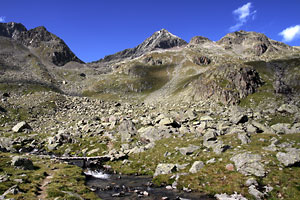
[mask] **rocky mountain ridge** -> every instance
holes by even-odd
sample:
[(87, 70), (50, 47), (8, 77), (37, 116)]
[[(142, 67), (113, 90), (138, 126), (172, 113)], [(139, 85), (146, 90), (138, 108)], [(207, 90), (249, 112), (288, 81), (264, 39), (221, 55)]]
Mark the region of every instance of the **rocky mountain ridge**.
[(45, 60), (46, 64), (53, 64), (59, 66), (61, 66), (71, 61), (79, 62), (80, 63), (84, 63), (79, 59), (75, 55), (64, 42), (64, 41), (48, 31), (45, 27), (41, 26), (30, 30), (27, 30), (22, 24), (18, 23), (10, 22), (12, 23), (0, 23), (0, 36), (7, 37), (11, 38), (21, 43), (32, 50), (43, 60)]

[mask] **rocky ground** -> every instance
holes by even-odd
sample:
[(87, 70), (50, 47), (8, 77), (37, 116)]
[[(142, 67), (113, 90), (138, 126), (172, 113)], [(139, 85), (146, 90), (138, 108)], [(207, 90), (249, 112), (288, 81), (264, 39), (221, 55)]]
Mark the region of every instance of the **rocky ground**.
[[(26, 195), (34, 196), (40, 193), (40, 187), (47, 191), (46, 196), (50, 198), (59, 197), (76, 196), (88, 199), (83, 192), (79, 193), (74, 189), (78, 183), (71, 183), (70, 187), (62, 186), (67, 193), (58, 192), (53, 194), (50, 189), (54, 179), (49, 180), (49, 187), (43, 186), (43, 181), (51, 174), (56, 174), (68, 169), (67, 165), (58, 170), (52, 166), (51, 155), (60, 156), (109, 156), (110, 161), (99, 164), (116, 173), (153, 176), (153, 183), (171, 189), (177, 188), (187, 191), (198, 191), (222, 199), (225, 193), (230, 195), (236, 192), (250, 199), (295, 199), (299, 194), (299, 183), (300, 139), (299, 106), (292, 104), (270, 105), (264, 108), (246, 108), (239, 106), (225, 106), (207, 101), (194, 103), (160, 104), (151, 105), (138, 102), (105, 101), (100, 99), (68, 96), (52, 92), (44, 91), (25, 94), (15, 93), (3, 94), (1, 102), (1, 127), (0, 148), (2, 152), (1, 156), (3, 160), (1, 168), (1, 193), (5, 193), (3, 198), (13, 197), (19, 199)], [(6, 171), (10, 165), (18, 170), (17, 174), (13, 171)], [(40, 177), (31, 177), (39, 173)], [(82, 173), (78, 170), (78, 176)], [(61, 187), (56, 183), (55, 187)]]
[(13, 23), (0, 23), (0, 156), (0, 199), (98, 199), (93, 188), (87, 188), (81, 168), (58, 161), (57, 157), (84, 157), (101, 156), (107, 160), (91, 163), (112, 173), (136, 175), (147, 175), (153, 177), (152, 184), (174, 191), (179, 189), (188, 192), (197, 191), (212, 198), (223, 199), (298, 199), (300, 192), (299, 164), (300, 160), (300, 49), (269, 39), (262, 33), (239, 31), (227, 34), (216, 43), (202, 36), (193, 37), (189, 43), (163, 29), (154, 33), (138, 46), (117, 53), (91, 63), (83, 63), (69, 48), (62, 39), (47, 31), (44, 26), (28, 30), (21, 24)]

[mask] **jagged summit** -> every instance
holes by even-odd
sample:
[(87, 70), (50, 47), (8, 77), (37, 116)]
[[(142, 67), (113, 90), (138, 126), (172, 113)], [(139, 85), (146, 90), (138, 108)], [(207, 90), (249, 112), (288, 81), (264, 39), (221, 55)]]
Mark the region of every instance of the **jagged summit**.
[(43, 26), (41, 26), (28, 30), (27, 30), (25, 26), (19, 23), (12, 22), (8, 23), (0, 23), (0, 36), (11, 38), (16, 41), (20, 42), (27, 47), (30, 47), (34, 53), (38, 55), (44, 61), (48, 63), (52, 63), (58, 66), (61, 66), (71, 61), (80, 62), (78, 63), (83, 63), (69, 48), (62, 39), (51, 33)]
[(144, 42), (137, 46), (137, 49), (145, 51), (151, 51), (157, 48), (166, 49), (187, 44), (187, 42), (177, 36), (176, 36), (165, 29), (162, 29), (156, 32), (144, 41)]
[(101, 59), (97, 62), (105, 62), (118, 61), (122, 59), (129, 58), (135, 58), (140, 56), (148, 52), (150, 52), (157, 49), (168, 49), (170, 48), (182, 46), (187, 44), (187, 42), (175, 35), (171, 33), (165, 29), (160, 29), (162, 30), (157, 31), (154, 33), (139, 45), (134, 48), (126, 49), (115, 54), (107, 56), (102, 59)]
[(22, 24), (20, 23), (10, 22), (8, 23), (0, 23), (0, 36), (8, 37), (13, 38), (14, 38), (16, 34), (21, 33), (19, 32), (27, 31), (26, 27)]

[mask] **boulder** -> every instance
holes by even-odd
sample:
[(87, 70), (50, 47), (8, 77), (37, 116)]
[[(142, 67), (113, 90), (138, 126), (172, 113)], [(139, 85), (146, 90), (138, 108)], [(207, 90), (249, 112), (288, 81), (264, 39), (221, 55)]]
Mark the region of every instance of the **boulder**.
[(256, 200), (260, 200), (263, 199), (264, 195), (263, 193), (256, 189), (255, 185), (251, 185), (248, 190), (249, 194), (251, 194)]
[(13, 140), (9, 138), (3, 137), (1, 137), (0, 140), (0, 151), (9, 152), (15, 151), (15, 149), (13, 147)]
[(213, 118), (209, 116), (202, 116), (200, 119), (200, 121), (213, 121)]
[(24, 121), (20, 122), (13, 127), (12, 130), (14, 132), (21, 132), (26, 129), (31, 130), (32, 130), (32, 129), (29, 124)]
[(266, 126), (256, 121), (253, 121), (251, 122), (254, 127), (258, 128), (258, 131), (261, 132), (266, 133), (275, 134), (274, 130), (269, 127)]
[(287, 123), (278, 123), (271, 126), (271, 127), (275, 132), (277, 134), (288, 134), (293, 132), (290, 130), (291, 125)]
[(240, 109), (242, 108), (237, 107), (233, 107), (232, 109), (231, 107), (231, 114), (230, 114), (231, 116), (230, 121), (234, 124), (244, 123), (248, 121), (248, 117), (244, 110)]
[(230, 160), (234, 162), (235, 166), (239, 172), (245, 175), (254, 175), (260, 177), (266, 176), (265, 175), (265, 171), (264, 167), (261, 163), (261, 156), (258, 154), (253, 154), (246, 152), (245, 153), (241, 153), (234, 156), (230, 159)]
[(289, 167), (287, 166), (292, 166), (300, 162), (300, 149), (292, 148), (286, 148), (287, 153), (279, 152), (276, 155), (276, 156), (280, 163), (282, 163), (284, 166)]
[(208, 129), (204, 135), (203, 138), (203, 142), (204, 146), (208, 147), (208, 148), (212, 145), (210, 144), (214, 144), (217, 139), (217, 134), (215, 130), (213, 129)]
[(159, 175), (166, 174), (170, 174), (178, 170), (177, 169), (177, 168), (175, 164), (168, 164), (162, 163), (164, 164), (158, 164), (155, 171), (154, 176), (154, 177)]
[(129, 142), (131, 138), (131, 137), (135, 135), (137, 131), (134, 124), (131, 120), (125, 120), (120, 124), (119, 128), (119, 132), (121, 136), (121, 141), (124, 142)]
[(201, 147), (194, 145), (189, 145), (188, 147), (184, 147), (179, 149), (180, 153), (183, 155), (188, 155), (193, 153)]
[(249, 178), (245, 183), (246, 186), (248, 187), (252, 185), (257, 186), (258, 186), (258, 183), (255, 178)]
[(210, 147), (212, 148), (214, 153), (218, 154), (218, 155), (224, 152), (230, 148), (230, 146), (225, 144), (223, 144), (223, 142), (219, 140), (217, 141), (215, 141), (217, 142)]
[(279, 112), (286, 112), (290, 114), (294, 114), (294, 113), (298, 112), (298, 107), (296, 105), (286, 104), (282, 104), (278, 109)]
[(15, 156), (13, 157), (11, 163), (12, 161), (11, 165), (18, 168), (26, 170), (33, 170), (34, 168), (32, 161), (27, 158), (22, 157), (18, 156)]
[(239, 141), (240, 140), (242, 144), (247, 144), (251, 142), (251, 140), (249, 136), (247, 135), (249, 134), (243, 133), (239, 133), (238, 136)]
[(204, 163), (201, 161), (195, 161), (189, 171), (191, 173), (197, 173), (198, 172), (204, 167)]

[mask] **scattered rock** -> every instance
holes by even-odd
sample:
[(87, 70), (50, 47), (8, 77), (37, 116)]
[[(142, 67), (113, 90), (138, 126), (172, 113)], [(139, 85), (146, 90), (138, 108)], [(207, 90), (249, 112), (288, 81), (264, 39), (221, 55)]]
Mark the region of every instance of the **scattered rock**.
[(206, 160), (206, 164), (212, 164), (216, 162), (216, 160), (217, 159), (213, 158), (211, 159), (207, 161)]
[(201, 161), (195, 161), (189, 171), (191, 173), (196, 173), (201, 170), (204, 166), (204, 163)]
[(254, 175), (260, 177), (261, 177), (265, 176), (265, 172), (264, 167), (260, 162), (261, 160), (261, 156), (257, 154), (253, 154), (245, 152), (245, 153), (238, 154), (231, 158), (230, 160), (234, 162), (236, 167), (239, 172), (245, 175)]
[(183, 155), (188, 155), (193, 153), (201, 147), (194, 145), (190, 145), (187, 147), (179, 148), (180, 153)]
[(12, 130), (13, 131), (17, 133), (17, 132), (21, 132), (26, 129), (28, 130), (32, 130), (32, 129), (29, 124), (24, 121), (20, 122), (13, 127)]
[(121, 141), (124, 142), (129, 142), (131, 138), (131, 137), (135, 135), (137, 131), (134, 124), (131, 120), (125, 120), (120, 124), (119, 128), (119, 132), (121, 136)]
[(292, 166), (300, 162), (300, 149), (292, 148), (288, 148), (286, 149), (287, 153), (279, 152), (276, 154), (277, 159), (285, 166), (287, 167)]
[(233, 124), (237, 124), (244, 123), (248, 121), (248, 117), (245, 113), (245, 111), (244, 111), (239, 107), (236, 106), (236, 107), (231, 108), (231, 116), (230, 120)]
[(240, 194), (235, 193), (235, 194), (230, 195), (223, 193), (225, 194), (216, 194), (215, 197), (217, 200), (248, 200)]
[(258, 128), (258, 131), (261, 132), (273, 134), (275, 133), (274, 130), (258, 122), (254, 121), (251, 122), (254, 127)]
[(177, 169), (177, 168), (175, 164), (158, 164), (155, 171), (154, 176), (154, 177), (158, 175), (165, 174), (170, 174), (178, 170)]
[(26, 170), (33, 170), (34, 168), (32, 161), (27, 158), (22, 157), (18, 156), (14, 156), (12, 159), (12, 161), (11, 165), (18, 168)]
[(255, 185), (251, 185), (249, 188), (248, 192), (253, 196), (255, 196), (253, 197), (257, 200), (259, 200), (263, 199), (264, 195), (263, 193), (256, 189)]
[(0, 194), (0, 199), (3, 200), (1, 199), (6, 199), (6, 196), (10, 194), (15, 195), (19, 193), (20, 191), (18, 185), (15, 185), (11, 187), (7, 190), (1, 195)]
[(224, 167), (229, 171), (234, 171), (235, 169), (234, 170), (234, 165), (232, 164), (228, 164)]
[(294, 113), (298, 112), (298, 107), (296, 105), (286, 104), (282, 104), (278, 109), (279, 112), (286, 112), (290, 114), (294, 114)]
[(247, 144), (251, 142), (251, 140), (248, 134), (246, 133), (239, 133), (238, 136), (239, 141), (240, 140), (242, 144)]
[(255, 178), (249, 178), (245, 183), (246, 186), (248, 187), (252, 185), (257, 186), (258, 186), (258, 183)]

